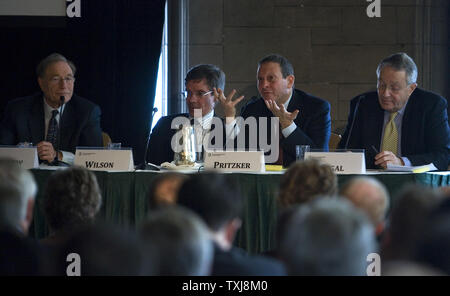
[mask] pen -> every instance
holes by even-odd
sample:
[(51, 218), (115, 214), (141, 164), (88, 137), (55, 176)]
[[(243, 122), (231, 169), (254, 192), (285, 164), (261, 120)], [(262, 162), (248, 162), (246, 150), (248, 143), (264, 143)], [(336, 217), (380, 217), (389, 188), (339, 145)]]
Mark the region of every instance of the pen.
[(376, 147), (372, 145), (371, 147), (376, 154), (377, 154), (380, 152), (375, 148)]

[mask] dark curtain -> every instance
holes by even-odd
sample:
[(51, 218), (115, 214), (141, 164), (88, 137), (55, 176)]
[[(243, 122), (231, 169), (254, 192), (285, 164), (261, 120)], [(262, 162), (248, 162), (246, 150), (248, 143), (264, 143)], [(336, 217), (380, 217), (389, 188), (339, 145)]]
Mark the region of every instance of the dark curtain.
[(74, 62), (77, 68), (75, 87), (74, 92), (100, 105), (102, 112), (102, 129), (109, 134), (114, 142), (121, 142), (123, 147), (133, 147), (135, 163), (142, 162), (154, 100), (159, 59), (161, 47), (165, 0), (82, 0), (81, 5), (81, 18), (55, 17), (0, 17), (0, 64), (2, 68), (0, 75), (0, 111), (2, 115), (7, 101), (13, 98), (32, 94), (39, 90), (35, 72), (35, 68), (38, 62), (50, 53), (59, 52)]

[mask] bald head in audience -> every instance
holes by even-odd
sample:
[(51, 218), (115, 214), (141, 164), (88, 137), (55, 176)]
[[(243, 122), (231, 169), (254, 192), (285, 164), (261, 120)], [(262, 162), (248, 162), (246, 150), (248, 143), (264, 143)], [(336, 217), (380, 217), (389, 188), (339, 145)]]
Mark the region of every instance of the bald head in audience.
[(367, 177), (357, 177), (352, 179), (341, 188), (340, 195), (348, 199), (357, 207), (363, 210), (367, 214), (375, 229), (377, 234), (380, 234), (383, 230), (384, 226), (384, 222), (389, 205), (389, 195), (384, 185), (375, 178)]

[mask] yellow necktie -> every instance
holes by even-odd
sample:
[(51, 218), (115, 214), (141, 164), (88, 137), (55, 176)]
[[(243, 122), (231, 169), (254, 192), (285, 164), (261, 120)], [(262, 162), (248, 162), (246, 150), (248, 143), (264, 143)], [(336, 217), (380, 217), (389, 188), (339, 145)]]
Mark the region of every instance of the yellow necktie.
[(397, 115), (398, 115), (398, 111), (390, 114), (390, 119), (385, 128), (382, 145), (382, 151), (390, 151), (397, 155), (398, 139), (398, 133), (397, 128), (394, 121)]

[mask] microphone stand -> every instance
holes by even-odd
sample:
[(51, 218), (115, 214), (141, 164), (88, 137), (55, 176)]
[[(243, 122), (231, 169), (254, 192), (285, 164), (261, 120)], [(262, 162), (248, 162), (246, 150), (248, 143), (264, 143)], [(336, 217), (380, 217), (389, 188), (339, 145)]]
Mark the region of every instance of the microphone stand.
[(355, 107), (353, 114), (353, 118), (349, 131), (346, 141), (346, 143), (344, 149), (347, 150), (350, 138), (352, 134), (353, 127), (356, 120), (357, 113), (359, 106), (360, 102), (365, 96), (366, 95), (363, 95), (359, 96), (359, 97)]
[(160, 169), (156, 166), (147, 162), (148, 151), (150, 138), (152, 129), (152, 124), (155, 113), (159, 110), (157, 109), (159, 108), (155, 107), (152, 110), (152, 115), (150, 121), (150, 129), (148, 135), (146, 139), (146, 144), (144, 154), (144, 158), (143, 163), (140, 164), (136, 166), (136, 169), (145, 170), (158, 170)]

